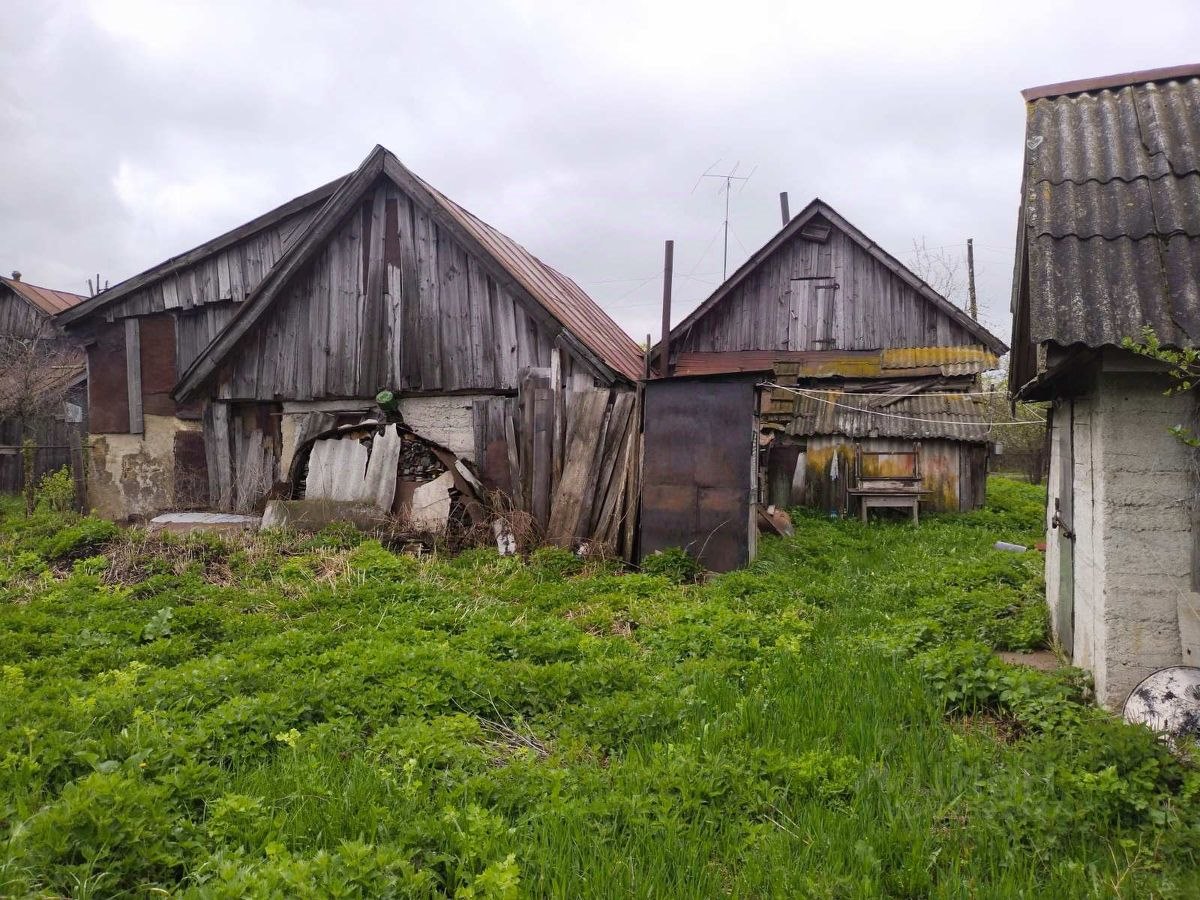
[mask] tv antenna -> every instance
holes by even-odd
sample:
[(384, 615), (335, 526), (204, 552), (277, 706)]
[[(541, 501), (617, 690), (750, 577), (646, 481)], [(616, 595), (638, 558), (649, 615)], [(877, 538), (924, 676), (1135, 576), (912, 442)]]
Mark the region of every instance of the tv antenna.
[(733, 182), (740, 182), (739, 192), (744, 189), (745, 183), (749, 181), (757, 167), (753, 168), (747, 176), (740, 176), (736, 174), (740, 166), (740, 161), (736, 162), (730, 171), (726, 173), (713, 173), (713, 169), (720, 165), (721, 160), (717, 160), (698, 179), (692, 190), (692, 194), (704, 178), (717, 178), (725, 182), (718, 192), (724, 192), (725, 198), (725, 210), (723, 228), (724, 232), (722, 281), (727, 277), (729, 222), (730, 198)]

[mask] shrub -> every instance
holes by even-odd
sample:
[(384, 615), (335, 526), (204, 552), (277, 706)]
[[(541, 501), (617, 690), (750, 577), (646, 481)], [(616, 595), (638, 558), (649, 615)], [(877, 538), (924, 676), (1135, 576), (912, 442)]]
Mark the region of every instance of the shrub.
[(676, 584), (689, 584), (698, 581), (704, 570), (698, 562), (684, 550), (677, 548), (669, 548), (644, 557), (640, 567), (645, 574), (662, 577)]
[(531, 569), (545, 580), (557, 581), (577, 575), (583, 570), (583, 561), (570, 551), (559, 547), (546, 546), (535, 549), (529, 556), (529, 564)]
[(75, 484), (69, 467), (65, 466), (57, 470), (44, 475), (37, 488), (35, 501), (38, 508), (59, 513), (69, 512), (75, 505)]
[(79, 557), (118, 536), (120, 530), (112, 522), (92, 517), (86, 517), (71, 525), (64, 527), (41, 541), (38, 550), (44, 558), (52, 560)]

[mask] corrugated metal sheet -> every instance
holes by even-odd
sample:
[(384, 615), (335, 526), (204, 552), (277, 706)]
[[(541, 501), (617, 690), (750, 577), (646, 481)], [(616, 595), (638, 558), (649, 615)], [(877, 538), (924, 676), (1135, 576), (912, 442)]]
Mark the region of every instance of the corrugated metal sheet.
[[(995, 353), (982, 347), (964, 346), (942, 347), (893, 348), (881, 350), (880, 365), (884, 371), (916, 368), (937, 367), (943, 369), (943, 374), (975, 374), (994, 369), (998, 364), (998, 358)], [(954, 369), (962, 371), (950, 372), (946, 369)]]
[(1028, 253), (1029, 338), (1033, 342), (1054, 341), (1060, 344), (1117, 345), (1149, 324), (1166, 341), (1183, 344), (1200, 341), (1200, 126), (1200, 78), (1186, 77), (1161, 83), (1139, 83), (1074, 95), (1037, 98), (1029, 105), (1024, 204), (1024, 248)]
[(917, 395), (899, 400), (885, 394), (867, 396), (846, 394), (836, 391), (807, 391), (795, 396), (793, 416), (787, 431), (798, 436), (843, 435), (850, 437), (893, 437), (917, 440), (939, 438), (972, 442), (987, 442), (990, 433), (984, 404), (976, 397), (965, 395)]
[(421, 182), (453, 218), (491, 252), (513, 277), (554, 315), (584, 345), (611, 368), (632, 380), (638, 380), (643, 374), (644, 356), (642, 348), (619, 327), (574, 281), (543, 262), (515, 241), (463, 208), (427, 183)]
[(81, 303), (87, 298), (73, 293), (54, 290), (7, 278), (0, 278), (0, 282), (31, 303), (48, 315), (55, 315)]
[(934, 374), (951, 375), (978, 374), (998, 367), (998, 357), (990, 350), (975, 346), (897, 348), (878, 351), (719, 351), (679, 353), (673, 373), (678, 376), (704, 375), (773, 370), (778, 376), (794, 376), (798, 378), (869, 378)]

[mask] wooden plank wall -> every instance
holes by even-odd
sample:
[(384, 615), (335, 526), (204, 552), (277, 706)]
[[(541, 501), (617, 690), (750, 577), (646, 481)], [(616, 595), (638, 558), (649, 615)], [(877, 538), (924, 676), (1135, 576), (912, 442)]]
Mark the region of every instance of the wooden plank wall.
[[(636, 392), (587, 387), (579, 391), (568, 391), (557, 418), (548, 370), (534, 369), (523, 374), (519, 395), (477, 398), (473, 403), (476, 466), (494, 509), (501, 514), (511, 511), (523, 514), (532, 525), (532, 537), (572, 548), (584, 541), (605, 544), (610, 552), (625, 553), (638, 493), (637, 455), (640, 436), (640, 412)], [(212, 402), (206, 411), (202, 450), (208, 473), (208, 498), (217, 509), (245, 512), (260, 510), (270, 490), (288, 475), (280, 467), (282, 447), (279, 404)], [(553, 434), (562, 430), (561, 457), (556, 468)]]
[(172, 310), (186, 311), (214, 303), (241, 301), (255, 288), (318, 212), (320, 204), (315, 205), (256, 233), (239, 242), (196, 262), (116, 301), (102, 313), (104, 320), (110, 322), (131, 316), (138, 316)]
[(10, 336), (20, 338), (55, 337), (55, 330), (49, 318), (30, 303), (17, 295), (5, 286), (0, 286), (0, 336)]
[[(807, 438), (807, 450), (801, 458), (805, 467), (802, 490), (791, 498), (793, 503), (830, 512), (856, 514), (857, 503), (846, 491), (854, 482), (854, 453), (855, 439), (834, 435)], [(963, 469), (974, 472), (978, 468), (970, 460), (976, 448), (986, 451), (986, 446), (955, 441), (926, 439), (920, 442), (922, 488), (930, 492), (922, 502), (922, 509), (937, 511), (953, 511), (977, 508), (975, 501), (983, 502), (976, 484), (962, 485), (960, 480)], [(864, 450), (878, 452), (911, 450), (914, 442), (890, 438), (865, 438), (860, 441)], [(839, 478), (834, 480), (830, 478), (830, 465), (834, 454), (839, 456)]]
[[(559, 327), (541, 307), (531, 308), (491, 274), (484, 261), (476, 259), (390, 181), (383, 181), (337, 230), (309, 267), (289, 286), (280, 301), (248, 338), (219, 389), (220, 399), (267, 400), (279, 397), (299, 401), (372, 396), (382, 388), (409, 392), (516, 391), (522, 370), (551, 367)], [(569, 383), (587, 367), (564, 347), (561, 356), (562, 377)]]
[[(798, 236), (775, 252), (672, 345), (673, 352), (764, 350), (867, 350), (893, 347), (956, 346), (978, 343), (977, 338), (871, 256), (844, 233), (834, 228), (826, 242), (810, 241)], [(793, 277), (830, 276), (824, 280), (791, 281)]]

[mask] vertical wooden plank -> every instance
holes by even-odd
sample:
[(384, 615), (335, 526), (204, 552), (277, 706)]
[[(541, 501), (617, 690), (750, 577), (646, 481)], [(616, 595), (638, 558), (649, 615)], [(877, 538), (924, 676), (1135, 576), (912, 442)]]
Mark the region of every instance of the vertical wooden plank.
[(442, 326), (439, 305), (437, 273), (438, 243), (438, 229), (425, 210), (418, 208), (415, 217), (416, 227), (418, 276), (417, 280), (419, 315), (421, 334), (415, 348), (419, 355), (420, 375), (420, 387), (425, 390), (435, 390), (441, 387), (442, 377), (439, 358), (442, 341)]
[(385, 279), (384, 285), (385, 297), (384, 307), (386, 320), (385, 329), (387, 352), (386, 377), (388, 386), (398, 390), (403, 381), (404, 301), (400, 221), (402, 197), (397, 196), (394, 187), (389, 186), (385, 193), (383, 256)]
[(566, 409), (563, 384), (562, 357), (561, 349), (556, 344), (551, 351), (550, 386), (553, 393), (553, 426), (551, 460), (551, 492), (556, 491), (562, 474), (565, 431), (566, 433)]
[(497, 350), (492, 315), (492, 305), (487, 283), (487, 274), (473, 256), (468, 256), (468, 290), (471, 321), (470, 328), (474, 358), (471, 386), (478, 388), (491, 387), (497, 385), (496, 358)]
[(125, 322), (125, 351), (130, 433), (139, 434), (144, 432), (141, 373), (140, 328), (140, 321), (135, 318), (127, 318)]
[(404, 196), (399, 213), (403, 308), (402, 345), (403, 383), (401, 387), (407, 390), (417, 390), (422, 388), (422, 332), (423, 328), (420, 277), (418, 269), (418, 246), (417, 223), (418, 217), (416, 205)]

